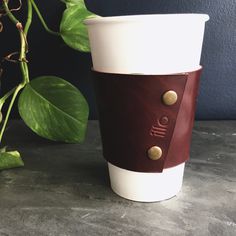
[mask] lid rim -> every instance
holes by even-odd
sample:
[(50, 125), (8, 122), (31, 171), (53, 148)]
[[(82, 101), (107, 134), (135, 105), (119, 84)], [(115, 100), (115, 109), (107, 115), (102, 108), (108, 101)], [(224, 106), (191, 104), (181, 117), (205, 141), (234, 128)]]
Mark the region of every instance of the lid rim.
[(210, 16), (206, 14), (194, 13), (183, 13), (179, 14), (173, 13), (175, 14), (151, 14), (131, 15), (111, 16), (106, 17), (96, 16), (98, 17), (89, 18), (84, 20), (85, 25), (97, 24), (102, 23), (107, 23), (122, 22), (126, 22), (141, 21), (139, 20), (145, 21), (149, 21), (151, 20), (164, 18), (175, 17), (175, 21), (176, 19), (175, 15), (176, 16), (179, 16), (179, 19), (186, 20), (186, 18), (199, 19), (201, 19), (205, 21), (205, 22), (209, 20)]

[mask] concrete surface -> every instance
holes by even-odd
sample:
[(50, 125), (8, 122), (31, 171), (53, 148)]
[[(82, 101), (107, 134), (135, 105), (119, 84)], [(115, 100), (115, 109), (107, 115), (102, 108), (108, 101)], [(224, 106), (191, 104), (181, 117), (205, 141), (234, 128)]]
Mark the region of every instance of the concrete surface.
[(75, 235), (103, 235), (135, 235), (146, 236), (159, 235), (167, 236), (171, 235), (202, 236), (208, 235), (213, 236), (236, 236), (236, 121), (207, 121), (195, 123), (191, 153), (191, 159), (186, 168), (182, 192), (176, 197), (164, 202), (154, 203), (139, 203), (126, 200), (114, 194), (110, 188), (106, 164), (102, 157), (101, 144), (97, 121), (90, 121), (86, 142), (82, 145), (73, 145), (50, 142), (40, 138), (35, 135), (18, 120), (10, 124), (6, 138), (6, 142), (21, 152), (25, 162), (25, 168), (4, 171), (0, 172), (0, 236), (54, 235), (58, 236)]

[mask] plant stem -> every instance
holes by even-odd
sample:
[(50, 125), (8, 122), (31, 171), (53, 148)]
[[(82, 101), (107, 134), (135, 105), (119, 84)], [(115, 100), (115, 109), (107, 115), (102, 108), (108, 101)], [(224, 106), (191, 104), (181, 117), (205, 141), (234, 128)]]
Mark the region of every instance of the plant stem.
[(32, 22), (32, 5), (31, 0), (27, 0), (28, 10), (27, 22), (26, 23), (24, 29), (24, 33), (27, 38), (28, 31), (30, 26)]
[(28, 0), (28, 11), (27, 26), (25, 31), (24, 32), (23, 27), (19, 20), (13, 15), (9, 9), (8, 4), (8, 0), (3, 0), (3, 7), (6, 13), (9, 18), (15, 25), (18, 30), (20, 37), (21, 44), (19, 62), (20, 60), (20, 66), (22, 74), (22, 82), (14, 89), (8, 92), (3, 98), (7, 99), (5, 98), (9, 97), (13, 92), (13, 95), (7, 111), (7, 113), (2, 127), (0, 133), (0, 142), (2, 141), (3, 135), (7, 125), (10, 114), (16, 98), (21, 89), (23, 89), (25, 86), (29, 81), (29, 76), (28, 67), (26, 59), (26, 54), (28, 47), (27, 42), (26, 35), (28, 32), (32, 19), (32, 6), (30, 2)]
[(46, 23), (36, 4), (34, 1), (35, 0), (30, 0), (32, 4), (34, 9), (38, 16), (44, 28), (48, 33), (58, 36), (60, 36), (60, 33), (58, 32), (56, 32), (50, 29), (49, 28)]
[[(32, 22), (32, 4), (30, 0), (27, 0), (28, 10), (27, 19), (24, 29), (24, 38), (25, 36), (24, 40), (26, 41), (26, 48), (25, 53), (29, 52), (28, 51), (27, 35), (31, 24)], [(25, 76), (27, 84), (29, 81), (29, 72), (28, 67), (26, 62), (23, 62), (22, 65), (24, 68), (21, 68), (22, 73), (26, 73)], [(23, 56), (26, 57), (26, 55)]]
[[(21, 44), (20, 55), (19, 59), (24, 84), (29, 82), (29, 79), (28, 74), (29, 76), (28, 67), (26, 61), (27, 42), (26, 36), (23, 30), (23, 27), (19, 20), (12, 14), (8, 6), (8, 0), (3, 0), (3, 7), (6, 13), (9, 18), (16, 26), (20, 35)], [(27, 33), (31, 22), (32, 17), (32, 9), (30, 13), (30, 8), (28, 8), (28, 17), (31, 18), (31, 19), (27, 19)]]
[(6, 12), (7, 15), (10, 19), (15, 25), (19, 22), (17, 18), (15, 18), (15, 17), (11, 12), (8, 7), (8, 0), (2, 0), (3, 2), (3, 7)]
[(19, 58), (21, 71), (22, 73), (22, 78), (25, 84), (29, 82), (29, 77), (28, 66), (26, 60), (26, 53), (28, 46), (26, 40), (27, 40), (23, 30), (21, 28), (19, 31), (20, 35), (21, 45), (20, 57)]
[(21, 89), (24, 88), (25, 84), (19, 84), (15, 90), (13, 96), (9, 105), (5, 119), (0, 133), (0, 141), (1, 143), (4, 132), (6, 128), (7, 123), (12, 109), (13, 105), (18, 94)]
[(1, 111), (2, 107), (7, 99), (15, 92), (16, 88), (15, 86), (14, 88), (7, 92), (0, 100), (0, 109)]

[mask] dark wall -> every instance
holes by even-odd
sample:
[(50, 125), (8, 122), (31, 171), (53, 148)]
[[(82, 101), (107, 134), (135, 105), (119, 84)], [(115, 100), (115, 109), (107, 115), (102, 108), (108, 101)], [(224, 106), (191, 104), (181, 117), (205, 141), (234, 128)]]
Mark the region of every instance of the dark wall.
[[(90, 10), (100, 15), (105, 16), (134, 14), (167, 13), (205, 13), (209, 14), (211, 19), (206, 25), (206, 30), (201, 63), (204, 67), (201, 83), (200, 93), (198, 101), (197, 119), (236, 119), (236, 17), (236, 0), (169, 0), (96, 0), (87, 0), (87, 5)], [(91, 58), (89, 54), (79, 53), (65, 46), (61, 39), (47, 34), (41, 26), (37, 18), (35, 16), (29, 39), (30, 51), (29, 56), (31, 75), (32, 79), (36, 76), (50, 74), (60, 76), (78, 86), (88, 100), (91, 109), (90, 118), (96, 118), (93, 92), (90, 79)], [(64, 5), (57, 0), (52, 0), (48, 1), (36, 1), (43, 13), (49, 25), (55, 30), (57, 30)], [(18, 38), (13, 26), (6, 23), (6, 19), (4, 19), (5, 32), (0, 35), (0, 58), (9, 52), (17, 50)], [(7, 69), (2, 80), (2, 93), (19, 81), (19, 74), (16, 66), (7, 64)]]

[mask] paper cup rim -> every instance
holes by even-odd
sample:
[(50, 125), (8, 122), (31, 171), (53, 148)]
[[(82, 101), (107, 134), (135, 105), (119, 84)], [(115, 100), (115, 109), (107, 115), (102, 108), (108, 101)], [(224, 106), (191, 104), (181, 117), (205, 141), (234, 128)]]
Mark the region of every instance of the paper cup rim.
[[(209, 15), (205, 14), (193, 13), (183, 13), (179, 14), (149, 14), (133, 15), (113, 16), (104, 17), (98, 16), (89, 18), (83, 21), (87, 25), (97, 24), (110, 23), (132, 22), (145, 21), (147, 21), (152, 22), (156, 20), (165, 20), (172, 17), (175, 20), (185, 21), (190, 19), (199, 21), (200, 19), (204, 22), (208, 21), (210, 19)], [(175, 17), (178, 16), (178, 18)]]

